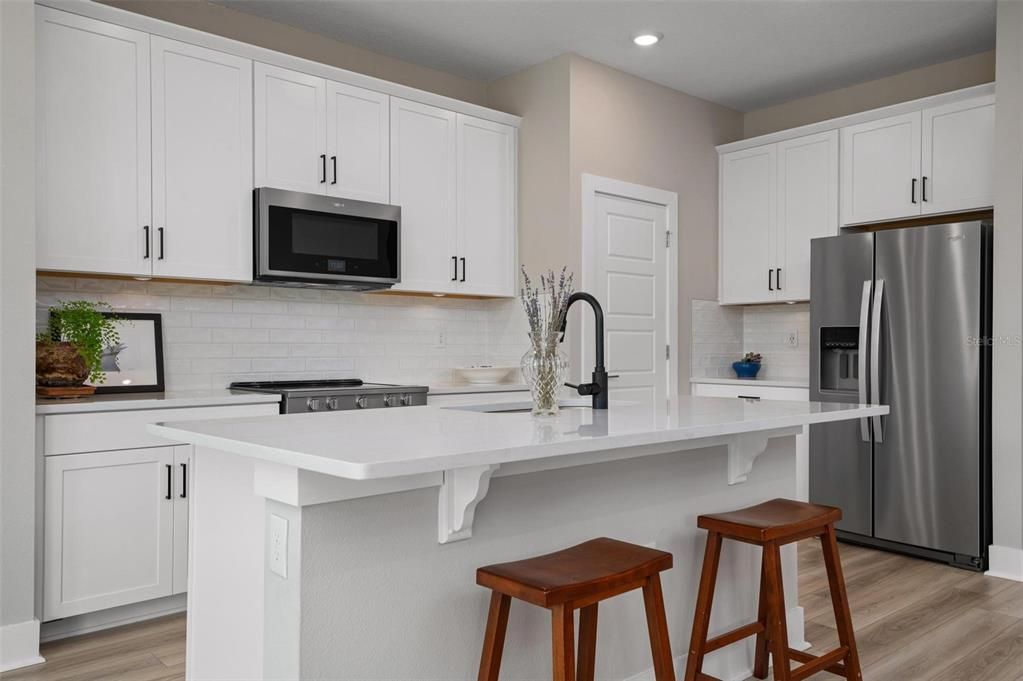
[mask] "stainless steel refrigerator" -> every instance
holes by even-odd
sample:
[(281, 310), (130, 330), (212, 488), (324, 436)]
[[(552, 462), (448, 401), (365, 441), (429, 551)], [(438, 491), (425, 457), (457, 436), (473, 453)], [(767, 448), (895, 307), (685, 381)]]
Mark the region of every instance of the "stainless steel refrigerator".
[(810, 500), (843, 508), (843, 518), (838, 528), (841, 539), (933, 559), (976, 570), (986, 569), (990, 531), (990, 375), (991, 223), (974, 221), (850, 234), (811, 241), (811, 401), (890, 404), (890, 416), (810, 426)]

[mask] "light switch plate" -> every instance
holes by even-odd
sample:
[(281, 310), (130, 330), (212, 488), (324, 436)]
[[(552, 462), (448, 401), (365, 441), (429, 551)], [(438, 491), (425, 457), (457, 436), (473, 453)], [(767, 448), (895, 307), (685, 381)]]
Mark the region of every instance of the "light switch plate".
[(272, 513), (270, 517), (269, 566), (271, 571), (283, 578), (287, 579), (288, 533), (288, 523), (287, 519)]

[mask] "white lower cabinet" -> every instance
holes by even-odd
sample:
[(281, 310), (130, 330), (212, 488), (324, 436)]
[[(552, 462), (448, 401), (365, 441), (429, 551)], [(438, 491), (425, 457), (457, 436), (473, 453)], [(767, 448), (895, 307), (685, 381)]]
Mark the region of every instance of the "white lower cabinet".
[(179, 505), (174, 498), (176, 450), (188, 448), (177, 446), (47, 457), (45, 467), (44, 620), (51, 620), (173, 594), (175, 583), (175, 548), (187, 553), (187, 539), (183, 546), (175, 547), (175, 516), (182, 515), (187, 523), (187, 505)]

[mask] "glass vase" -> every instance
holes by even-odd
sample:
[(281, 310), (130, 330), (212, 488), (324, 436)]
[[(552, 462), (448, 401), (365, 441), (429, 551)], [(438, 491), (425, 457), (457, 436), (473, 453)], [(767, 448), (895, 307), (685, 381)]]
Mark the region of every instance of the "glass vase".
[(568, 362), (556, 343), (532, 348), (526, 352), (521, 361), (522, 374), (530, 390), (533, 403), (532, 414), (536, 416), (552, 416), (559, 413), (558, 399), (567, 374)]

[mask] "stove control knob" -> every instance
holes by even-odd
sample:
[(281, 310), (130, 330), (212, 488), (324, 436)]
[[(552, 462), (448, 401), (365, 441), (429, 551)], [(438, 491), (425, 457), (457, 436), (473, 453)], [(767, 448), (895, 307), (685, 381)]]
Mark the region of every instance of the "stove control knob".
[(402, 394), (400, 400), (401, 398), (401, 406), (412, 406), (412, 394)]
[(390, 407), (399, 406), (400, 404), (398, 395), (386, 394), (384, 400), (385, 406)]
[(332, 411), (338, 409), (338, 401), (336, 397), (331, 397), (326, 400), (326, 409)]
[(306, 403), (307, 410), (313, 412), (321, 410), (323, 407), (322, 399), (318, 398), (307, 398)]
[(360, 395), (355, 398), (355, 408), (362, 409), (367, 408), (368, 402), (366, 397)]

